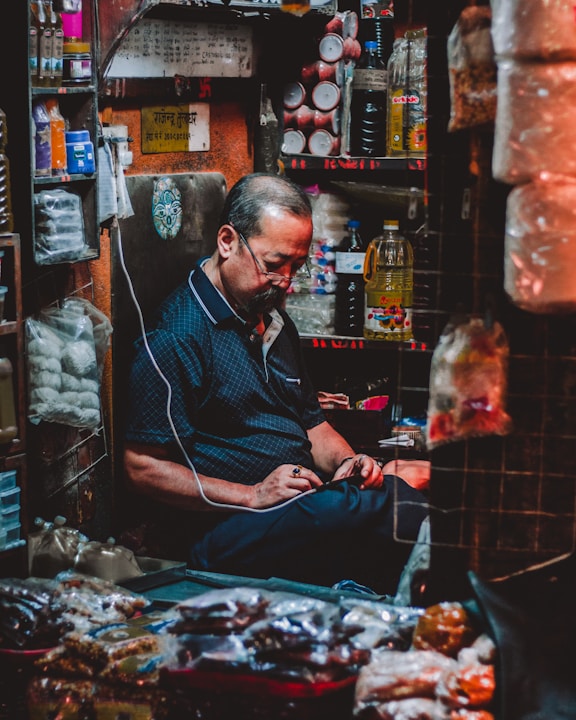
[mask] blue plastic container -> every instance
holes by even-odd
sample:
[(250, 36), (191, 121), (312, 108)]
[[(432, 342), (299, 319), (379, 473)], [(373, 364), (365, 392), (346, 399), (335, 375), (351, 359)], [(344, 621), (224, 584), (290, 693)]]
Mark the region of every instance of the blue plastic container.
[(68, 174), (91, 174), (95, 172), (94, 146), (90, 139), (89, 131), (84, 130), (66, 132), (66, 145), (67, 167)]

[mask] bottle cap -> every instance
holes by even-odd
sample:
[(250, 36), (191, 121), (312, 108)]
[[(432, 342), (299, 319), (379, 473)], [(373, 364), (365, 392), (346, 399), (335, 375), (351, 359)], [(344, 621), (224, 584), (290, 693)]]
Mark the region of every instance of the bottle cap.
[(366, 40), (364, 46), (365, 46), (365, 50), (377, 50), (378, 45), (377, 41), (371, 40)]
[(384, 220), (383, 227), (385, 229), (399, 229), (399, 221), (397, 220)]
[(63, 54), (90, 53), (90, 43), (86, 42), (65, 42), (63, 45)]
[(73, 131), (65, 131), (65, 137), (66, 143), (82, 143), (90, 141), (90, 135), (88, 130), (77, 130)]
[(348, 227), (351, 228), (358, 229), (360, 226), (360, 221), (356, 220), (349, 220), (348, 223)]

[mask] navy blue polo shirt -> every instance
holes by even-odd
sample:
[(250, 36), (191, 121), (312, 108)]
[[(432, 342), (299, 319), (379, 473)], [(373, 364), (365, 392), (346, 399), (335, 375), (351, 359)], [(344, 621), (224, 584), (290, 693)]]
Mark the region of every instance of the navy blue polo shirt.
[(289, 463), (313, 467), (307, 430), (326, 420), (302, 361), (293, 323), (284, 311), (273, 311), (267, 318), (269, 329), (262, 338), (254, 335), (200, 268), (203, 258), (187, 280), (165, 300), (159, 310), (152, 330), (138, 340), (129, 385), (126, 439), (133, 442), (170, 447), (173, 460), (187, 464), (175, 438), (174, 432), (199, 473), (247, 484), (259, 482), (280, 464)]

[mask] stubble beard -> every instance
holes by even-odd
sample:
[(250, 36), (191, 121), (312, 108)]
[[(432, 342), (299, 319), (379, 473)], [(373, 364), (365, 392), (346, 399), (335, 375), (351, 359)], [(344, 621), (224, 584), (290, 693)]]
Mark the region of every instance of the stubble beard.
[(254, 317), (263, 313), (281, 307), (284, 301), (286, 294), (286, 290), (278, 286), (273, 286), (255, 295), (244, 304), (240, 309), (249, 317)]

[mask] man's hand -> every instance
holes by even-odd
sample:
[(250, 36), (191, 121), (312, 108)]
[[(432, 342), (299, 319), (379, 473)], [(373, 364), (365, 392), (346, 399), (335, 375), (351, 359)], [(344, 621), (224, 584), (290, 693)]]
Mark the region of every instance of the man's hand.
[(358, 454), (344, 460), (334, 473), (333, 480), (337, 480), (354, 475), (361, 475), (364, 479), (359, 487), (375, 489), (380, 487), (383, 482), (383, 475), (380, 467), (374, 458), (364, 454)]
[(316, 487), (322, 486), (322, 481), (314, 471), (300, 465), (284, 464), (279, 466), (262, 481), (253, 486), (253, 500), (250, 507), (259, 508), (266, 508), (297, 496)]

